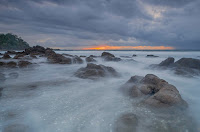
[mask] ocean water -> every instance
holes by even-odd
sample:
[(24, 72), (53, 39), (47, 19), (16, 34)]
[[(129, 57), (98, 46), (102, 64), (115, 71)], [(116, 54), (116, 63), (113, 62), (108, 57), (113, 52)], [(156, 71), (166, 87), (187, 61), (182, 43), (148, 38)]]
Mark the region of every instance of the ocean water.
[[(118, 62), (106, 62), (101, 60), (101, 58), (94, 58), (97, 60), (97, 64), (101, 64), (113, 67), (121, 76), (117, 78), (106, 78), (96, 81), (85, 79), (80, 79), (74, 76), (74, 74), (78, 69), (87, 65), (88, 63), (67, 65), (57, 64), (48, 64), (46, 58), (41, 57), (41, 58), (31, 60), (31, 62), (35, 63), (33, 67), (22, 69), (9, 69), (11, 70), (0, 69), (0, 72), (6, 74), (7, 80), (0, 84), (0, 86), (4, 88), (0, 100), (0, 132), (4, 130), (9, 126), (19, 124), (30, 132), (113, 132), (114, 123), (119, 116), (123, 113), (129, 112), (133, 112), (138, 108), (132, 107), (132, 100), (128, 97), (122, 94), (119, 88), (132, 76), (137, 75), (144, 76), (147, 74), (154, 74), (174, 85), (179, 91), (183, 99), (187, 101), (189, 105), (188, 112), (200, 126), (200, 96), (200, 77), (191, 78), (178, 76), (169, 70), (153, 70), (149, 68), (149, 65), (159, 63), (168, 57), (174, 57), (176, 61), (181, 58), (200, 58), (200, 52), (196, 51), (187, 51), (183, 52), (177, 51), (108, 51), (117, 57), (124, 56), (128, 56), (133, 58), (125, 58), (121, 57), (124, 61)], [(74, 55), (86, 55), (84, 56), (94, 55), (98, 56), (101, 55), (102, 51), (55, 51), (60, 54), (64, 53)], [(19, 75), (17, 79), (9, 78), (9, 73), (13, 72), (17, 72)], [(149, 54), (160, 56), (155, 58), (146, 57)], [(141, 129), (141, 132), (148, 132), (148, 129)], [(133, 53), (137, 55), (136, 57), (132, 57)]]

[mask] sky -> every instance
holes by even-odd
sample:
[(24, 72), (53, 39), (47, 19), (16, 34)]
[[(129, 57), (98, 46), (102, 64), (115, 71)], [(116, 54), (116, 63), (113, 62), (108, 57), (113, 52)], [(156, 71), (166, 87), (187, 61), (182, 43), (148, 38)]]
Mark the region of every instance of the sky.
[(31, 45), (40, 45), (46, 47), (69, 49), (85, 49), (97, 47), (118, 47), (132, 49), (140, 47), (144, 48), (161, 47), (165, 49), (200, 49), (200, 0), (0, 0), (0, 33), (12, 33), (21, 37)]

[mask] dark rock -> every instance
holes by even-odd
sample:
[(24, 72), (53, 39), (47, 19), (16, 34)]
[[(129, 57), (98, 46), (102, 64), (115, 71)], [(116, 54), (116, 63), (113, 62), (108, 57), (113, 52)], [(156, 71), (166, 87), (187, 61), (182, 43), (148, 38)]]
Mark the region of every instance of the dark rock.
[(33, 54), (31, 52), (30, 57), (36, 59), (38, 58)]
[(138, 55), (134, 54), (133, 53), (132, 57), (136, 57)]
[(116, 57), (114, 55), (108, 52), (103, 52), (101, 56), (102, 57), (108, 57), (106, 56), (112, 57)]
[(121, 61), (121, 59), (116, 57), (112, 54), (108, 52), (103, 52), (101, 56), (104, 60), (105, 61)]
[(47, 48), (45, 52), (45, 56), (48, 56), (46, 57), (51, 56), (56, 54), (52, 49), (48, 48)]
[(2, 95), (3, 87), (0, 87), (0, 98)]
[(158, 107), (156, 108), (163, 107), (167, 107), (176, 106), (181, 108), (185, 108), (187, 107), (187, 103), (181, 98), (181, 96), (175, 86), (174, 86), (152, 74), (147, 74), (146, 76), (141, 79), (141, 77), (139, 76), (135, 76), (131, 77), (127, 83), (122, 87), (123, 91), (132, 97), (145, 97), (143, 101), (141, 101), (145, 104), (148, 104), (149, 106)]
[(145, 56), (148, 57), (158, 57), (160, 56), (150, 55)]
[(78, 64), (82, 64), (83, 62), (83, 61), (80, 57), (76, 56), (75, 56), (72, 58), (73, 62), (72, 63)]
[(11, 61), (7, 63), (6, 66), (6, 67), (15, 68), (17, 65), (17, 63), (13, 61)]
[(11, 58), (9, 54), (5, 53), (2, 58), (5, 59), (10, 59)]
[(160, 63), (158, 66), (169, 66), (173, 64), (174, 64), (174, 60), (176, 60), (172, 57), (170, 57)]
[(2, 67), (6, 65), (6, 63), (4, 62), (0, 62), (0, 67)]
[(14, 59), (19, 59), (24, 57), (26, 55), (22, 54), (18, 54), (14, 56)]
[(49, 51), (50, 55), (49, 54), (47, 58), (49, 62), (50, 61), (52, 63), (65, 64), (72, 64), (72, 59), (70, 58), (64, 57), (64, 56), (60, 54), (56, 54), (55, 52), (53, 53), (54, 52), (50, 52)]
[(91, 57), (87, 57), (85, 58), (86, 62), (95, 62), (97, 61), (93, 58)]
[(19, 61), (18, 64), (19, 67), (22, 68), (27, 67), (32, 64), (31, 62), (27, 61)]
[(99, 56), (91, 55), (88, 57), (97, 58)]
[(87, 57), (83, 55), (82, 55), (79, 57)]
[(181, 58), (180, 60), (176, 61), (174, 65), (177, 67), (182, 67), (195, 69), (200, 70), (200, 60), (199, 59), (189, 58)]
[(13, 55), (18, 53), (15, 51), (7, 51), (6, 54), (12, 54)]
[(7, 80), (6, 79), (5, 74), (1, 73), (0, 74), (0, 82)]
[(45, 53), (46, 49), (44, 47), (40, 46), (36, 45), (38, 46), (35, 46), (25, 49), (25, 54), (28, 55), (32, 53), (34, 55), (46, 54)]
[(132, 113), (126, 113), (128, 114), (124, 114), (119, 117), (119, 119), (117, 119), (117, 120), (114, 127), (115, 127), (114, 130), (114, 132), (136, 132), (138, 124), (138, 119), (136, 115)]
[(87, 79), (97, 79), (101, 77), (111, 76), (116, 77), (114, 76), (118, 76), (118, 74), (112, 67), (108, 67), (103, 65), (97, 65), (92, 63), (88, 63), (86, 67), (85, 68), (81, 68), (75, 73), (75, 77), (76, 76), (80, 78)]

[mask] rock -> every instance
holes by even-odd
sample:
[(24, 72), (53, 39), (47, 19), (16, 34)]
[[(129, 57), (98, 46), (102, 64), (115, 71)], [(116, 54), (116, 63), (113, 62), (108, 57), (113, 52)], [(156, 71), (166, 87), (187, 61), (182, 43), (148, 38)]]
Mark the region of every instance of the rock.
[(6, 66), (6, 67), (15, 68), (17, 65), (17, 63), (13, 61), (11, 61), (7, 63)]
[(13, 54), (13, 55), (18, 53), (15, 51), (7, 51), (6, 54)]
[(82, 64), (83, 62), (83, 61), (80, 57), (76, 56), (74, 56), (72, 60), (73, 62), (72, 63), (78, 64)]
[(184, 76), (191, 77), (195, 76), (200, 75), (200, 61), (199, 59), (189, 58), (182, 58), (174, 63), (174, 58), (170, 57), (168, 58), (160, 63), (160, 64), (151, 65), (152, 68), (162, 68), (162, 70), (164, 66), (164, 69), (170, 68), (170, 69), (174, 70), (174, 72), (175, 74)]
[(121, 59), (116, 57), (112, 54), (108, 52), (103, 52), (101, 56), (104, 60), (105, 61), (121, 61)]
[(145, 56), (148, 57), (158, 57), (160, 56), (150, 55)]
[(79, 56), (81, 57), (85, 57), (87, 56), (81, 55)]
[(24, 125), (20, 124), (10, 124), (12, 125), (7, 125), (3, 130), (3, 132), (30, 132), (30, 128)]
[(2, 82), (6, 80), (5, 74), (1, 73), (0, 74), (0, 82)]
[(72, 59), (70, 58), (65, 57), (62, 55), (54, 53), (56, 52), (52, 52), (48, 51), (50, 52), (47, 54), (49, 54), (47, 58), (49, 62), (53, 63), (64, 64), (72, 64)]
[(38, 58), (33, 54), (31, 52), (30, 57), (36, 59)]
[(19, 67), (22, 68), (27, 67), (32, 64), (31, 62), (27, 61), (19, 61), (18, 64)]
[(5, 59), (10, 59), (11, 57), (10, 58), (9, 54), (5, 53), (2, 58)]
[(118, 74), (112, 67), (108, 67), (103, 65), (97, 65), (92, 63), (88, 63), (86, 67), (85, 68), (81, 68), (75, 73), (75, 77), (76, 76), (80, 78), (87, 79), (92, 79), (94, 80), (102, 77), (106, 77), (107, 75), (107, 77), (111, 76), (113, 77), (118, 76)]
[(9, 78), (10, 79), (14, 79), (18, 78), (19, 74), (17, 72), (13, 72), (8, 74)]
[(45, 53), (46, 49), (44, 47), (40, 46), (36, 45), (38, 46), (35, 46), (25, 49), (25, 54), (28, 55), (32, 53), (34, 55), (46, 54)]
[(134, 76), (129, 79), (125, 85), (123, 85), (122, 89), (125, 89), (124, 92), (132, 97), (145, 97), (142, 102), (150, 106), (158, 108), (163, 107), (170, 107), (172, 106), (182, 108), (186, 108), (187, 106), (187, 104), (182, 98), (175, 86), (174, 86), (152, 74), (147, 74), (146, 76), (141, 79), (141, 77), (139, 76)]
[(170, 57), (160, 63), (158, 66), (169, 66), (173, 64), (174, 64), (174, 60), (176, 60), (172, 57)]
[(51, 56), (56, 54), (52, 49), (48, 48), (47, 48), (45, 52), (45, 55), (46, 57)]
[(131, 58), (133, 57), (127, 56), (121, 56), (120, 57), (127, 58)]
[(108, 57), (106, 56), (112, 57), (116, 57), (114, 55), (108, 52), (103, 52), (101, 56), (102, 57)]
[(26, 55), (22, 54), (18, 54), (14, 56), (14, 59), (19, 59), (24, 57)]
[(133, 53), (132, 57), (136, 57), (138, 55), (134, 54)]
[(88, 57), (97, 58), (99, 56), (91, 55)]
[(136, 132), (138, 124), (138, 119), (136, 115), (132, 113), (127, 113), (122, 115), (121, 115), (117, 121), (116, 121), (114, 129), (114, 132)]
[(61, 54), (69, 57), (74, 57), (74, 55), (66, 54)]
[(4, 62), (0, 62), (0, 67), (2, 67), (6, 65), (6, 63)]
[(93, 58), (91, 57), (87, 57), (85, 58), (86, 62), (95, 62), (97, 61)]
[(175, 62), (174, 65), (177, 67), (182, 67), (195, 69), (200, 70), (200, 60), (199, 59), (189, 58), (181, 58), (181, 59)]

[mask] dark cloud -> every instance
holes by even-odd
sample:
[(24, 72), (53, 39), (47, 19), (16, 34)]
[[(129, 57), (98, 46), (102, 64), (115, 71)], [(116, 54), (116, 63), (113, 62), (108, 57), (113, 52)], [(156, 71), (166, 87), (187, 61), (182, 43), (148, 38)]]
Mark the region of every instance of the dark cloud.
[(200, 43), (199, 33), (200, 35), (200, 8), (199, 10), (200, 2), (196, 0), (117, 0), (0, 0), (0, 32), (6, 33), (7, 32), (12, 32), (20, 35), (27, 41), (33, 45), (38, 44), (46, 46), (63, 47), (72, 47), (104, 44), (121, 45), (128, 45), (132, 46), (137, 45), (156, 45), (172, 46), (185, 49), (193, 47), (200, 49), (199, 41)]

